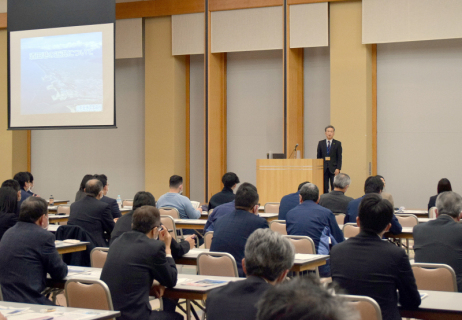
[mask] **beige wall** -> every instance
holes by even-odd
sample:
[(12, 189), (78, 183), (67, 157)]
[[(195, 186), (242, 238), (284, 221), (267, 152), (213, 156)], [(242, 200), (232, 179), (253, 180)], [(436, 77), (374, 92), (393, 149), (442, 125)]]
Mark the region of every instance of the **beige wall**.
[(7, 85), (8, 81), (7, 74), (7, 32), (5, 29), (0, 31), (0, 151), (0, 183), (7, 179), (11, 179), (16, 172), (27, 170), (27, 131), (8, 131), (8, 90)]
[(186, 131), (186, 91), (185, 56), (172, 56), (171, 16), (145, 19), (145, 135), (145, 190), (152, 192), (157, 199), (168, 190), (168, 180), (171, 175), (176, 174), (185, 177), (186, 159), (185, 153), (186, 147), (185, 143)]
[(336, 128), (336, 138), (342, 142), (343, 150), (343, 162), (342, 171), (350, 175), (352, 183), (347, 195), (357, 198), (363, 194), (364, 181), (369, 175), (369, 164), (372, 160), (372, 83), (371, 60), (371, 45), (361, 45), (362, 25), (362, 9), (360, 1), (348, 2), (330, 3), (330, 56), (331, 84), (331, 122)]

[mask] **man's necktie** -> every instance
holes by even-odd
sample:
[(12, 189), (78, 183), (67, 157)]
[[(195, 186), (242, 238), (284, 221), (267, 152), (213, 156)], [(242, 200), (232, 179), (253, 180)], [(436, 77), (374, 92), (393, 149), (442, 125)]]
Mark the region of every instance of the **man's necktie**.
[(329, 156), (330, 152), (331, 146), (330, 144), (330, 141), (328, 141), (327, 149), (327, 153)]

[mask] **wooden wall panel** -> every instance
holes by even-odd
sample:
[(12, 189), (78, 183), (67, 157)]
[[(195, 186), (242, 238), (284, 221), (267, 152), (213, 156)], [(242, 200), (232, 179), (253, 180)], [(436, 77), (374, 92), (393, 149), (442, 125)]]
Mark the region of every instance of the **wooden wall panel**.
[(315, 3), (326, 2), (337, 2), (354, 1), (359, 1), (357, 0), (287, 0), (288, 5), (299, 4)]
[(186, 97), (185, 105), (185, 112), (186, 116), (185, 127), (185, 148), (186, 146), (185, 153), (185, 170), (184, 195), (190, 198), (190, 57), (189, 55), (185, 57), (185, 99)]
[(372, 58), (371, 56), (372, 62), (372, 175), (377, 175), (377, 44), (371, 45), (372, 53)]
[(0, 29), (6, 29), (7, 27), (7, 13), (0, 13)]
[(124, 19), (146, 17), (154, 17), (193, 13), (205, 12), (205, 0), (156, 0), (154, 1), (141, 1), (121, 3), (116, 3), (116, 19)]
[(265, 7), (278, 6), (282, 6), (284, 2), (283, 0), (209, 0), (209, 11), (219, 11), (228, 10), (243, 9), (254, 8)]

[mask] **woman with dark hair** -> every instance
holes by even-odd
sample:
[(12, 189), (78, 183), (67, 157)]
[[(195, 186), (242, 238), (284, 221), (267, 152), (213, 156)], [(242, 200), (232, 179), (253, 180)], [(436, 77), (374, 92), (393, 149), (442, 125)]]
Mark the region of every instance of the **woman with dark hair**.
[(18, 215), (16, 214), (18, 205), (18, 193), (13, 188), (9, 187), (2, 187), (0, 190), (0, 241), (5, 232), (10, 228), (14, 226), (18, 220)]
[(439, 194), (443, 192), (449, 191), (453, 191), (452, 190), (451, 184), (449, 180), (445, 178), (443, 178), (438, 182), (437, 191), (437, 195), (430, 197), (428, 205), (428, 210), (433, 207), (436, 207), (436, 200)]
[(86, 174), (81, 181), (79, 189), (76, 194), (75, 201), (76, 201), (80, 200), (86, 196), (86, 194), (84, 190), (85, 188), (86, 183), (93, 178), (94, 178), (94, 175), (88, 174)]

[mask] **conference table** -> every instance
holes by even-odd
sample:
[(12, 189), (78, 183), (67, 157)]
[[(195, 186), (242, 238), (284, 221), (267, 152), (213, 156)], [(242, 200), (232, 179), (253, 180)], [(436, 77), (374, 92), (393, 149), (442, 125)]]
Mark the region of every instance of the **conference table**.
[(23, 320), (35, 320), (40, 319), (44, 320), (51, 319), (64, 319), (71, 320), (75, 319), (96, 320), (112, 319), (120, 316), (120, 311), (112, 311), (89, 309), (75, 308), (55, 306), (47, 306), (36, 304), (21, 303), (0, 301), (0, 312), (10, 320), (20, 319)]
[[(329, 258), (329, 255), (311, 254), (295, 254), (294, 266), (290, 269), (298, 274), (301, 272), (315, 268), (326, 264), (326, 262)], [(176, 264), (191, 265), (197, 265), (197, 258), (200, 253), (205, 252), (210, 252), (210, 249), (201, 249), (196, 248), (192, 249), (182, 257), (175, 260)]]
[(387, 238), (391, 238), (406, 239), (413, 239), (413, 227), (403, 227), (402, 230), (403, 231), (399, 234), (393, 234), (389, 232), (388, 232), (383, 235)]
[[(175, 299), (187, 299), (187, 319), (191, 319), (190, 304), (190, 300), (206, 300), (208, 293), (214, 289), (225, 285), (231, 281), (240, 281), (245, 279), (243, 278), (227, 277), (207, 276), (187, 274), (178, 274), (178, 280), (176, 286), (173, 288), (167, 288), (164, 293), (164, 297)], [(99, 280), (101, 275), (102, 268), (81, 267), (77, 266), (69, 266), (68, 274), (64, 279), (60, 280), (51, 279), (48, 275), (47, 280), (47, 287), (62, 289), (64, 289), (65, 282), (70, 279), (89, 280)]]
[(53, 205), (53, 206), (64, 205), (69, 203), (69, 200), (54, 200)]
[(59, 254), (73, 253), (74, 252), (85, 251), (90, 242), (79, 241), (78, 243), (69, 243), (64, 241), (56, 240), (55, 242), (55, 246)]
[(411, 215), (415, 215), (419, 218), (427, 218), (429, 217), (428, 210), (416, 209), (407, 209), (405, 210), (400, 211), (402, 212), (396, 211), (395, 210), (395, 214), (406, 215), (406, 214)]
[(401, 317), (410, 318), (434, 320), (445, 320), (462, 319), (462, 304), (459, 302), (462, 301), (462, 293), (456, 292), (428, 291), (426, 290), (420, 290), (418, 292), (428, 294), (422, 300), (421, 305), (415, 309), (409, 309), (399, 306)]
[(49, 223), (53, 223), (66, 222), (69, 220), (69, 215), (64, 215), (48, 214)]
[[(204, 218), (204, 212), (199, 219), (174, 219), (175, 223), (177, 229), (186, 229), (203, 230), (207, 221), (208, 216), (207, 214), (207, 218)], [(259, 216), (267, 220), (268, 223), (279, 218), (277, 213), (259, 213)]]

